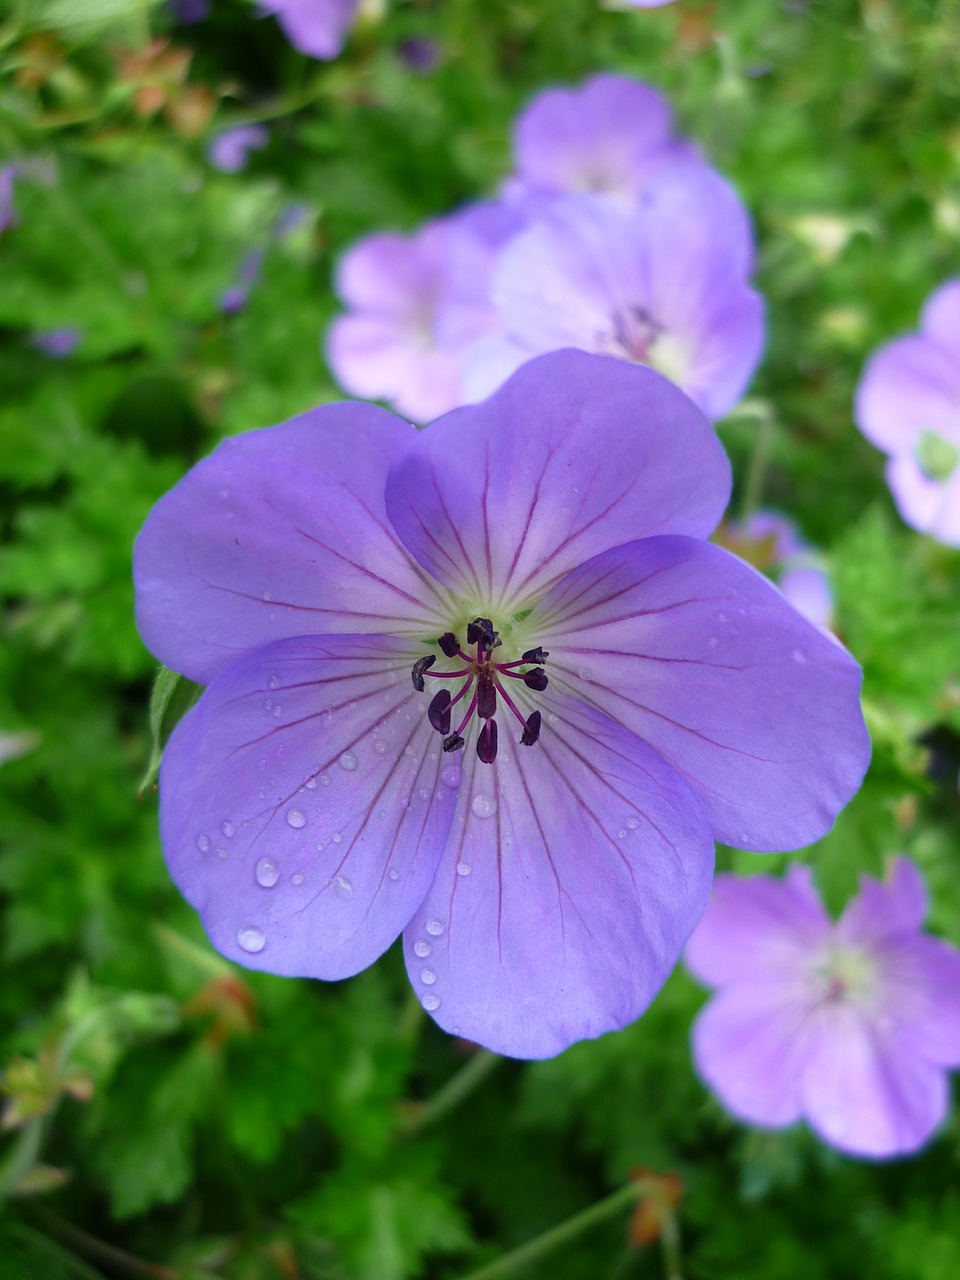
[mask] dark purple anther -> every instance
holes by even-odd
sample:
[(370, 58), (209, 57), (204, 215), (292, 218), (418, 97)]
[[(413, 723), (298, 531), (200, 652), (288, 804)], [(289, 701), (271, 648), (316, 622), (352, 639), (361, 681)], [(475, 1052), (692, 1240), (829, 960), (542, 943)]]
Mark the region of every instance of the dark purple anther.
[(542, 669), (538, 668), (523, 675), (523, 680), (527, 687), (538, 692), (544, 690), (548, 685), (549, 681), (545, 672)]
[(443, 654), (448, 657), (455, 657), (459, 652), (459, 642), (453, 632), (447, 632), (439, 638), (437, 642)]
[(452, 733), (444, 739), (442, 746), (443, 752), (448, 753), (462, 749), (465, 743), (465, 739), (458, 733)]
[(497, 722), (493, 718), (485, 720), (478, 736), (476, 750), (481, 763), (493, 764), (497, 754), (498, 738)]
[(521, 661), (532, 663), (542, 664), (549, 655), (549, 651), (544, 651), (540, 645), (524, 652), (521, 656)]
[(428, 709), (428, 718), (433, 728), (444, 735), (449, 734), (451, 721), (451, 695), (447, 689), (441, 689), (433, 698)]
[(467, 645), (479, 644), (482, 651), (489, 652), (500, 644), (499, 634), (495, 631), (491, 620), (479, 617), (467, 625)]
[(433, 654), (419, 659), (413, 665), (411, 676), (415, 691), (422, 692), (425, 686), (424, 677), (424, 672), (434, 665), (436, 658)]
[(520, 741), (522, 745), (533, 745), (538, 739), (540, 732), (542, 717), (540, 711), (533, 711), (526, 721)]
[(489, 674), (483, 673), (479, 676), (477, 688), (477, 714), (481, 719), (488, 720), (496, 714), (496, 689)]

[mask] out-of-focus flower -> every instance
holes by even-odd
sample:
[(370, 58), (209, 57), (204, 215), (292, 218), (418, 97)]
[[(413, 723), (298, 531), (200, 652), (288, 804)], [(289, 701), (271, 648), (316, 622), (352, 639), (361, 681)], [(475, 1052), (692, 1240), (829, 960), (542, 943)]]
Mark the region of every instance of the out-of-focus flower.
[(825, 629), (831, 626), (833, 614), (833, 594), (829, 576), (820, 555), (814, 547), (802, 538), (795, 522), (785, 514), (769, 510), (758, 510), (746, 522), (724, 521), (715, 534), (713, 540), (747, 561), (773, 579), (793, 606), (814, 624)]
[(30, 340), (31, 345), (53, 358), (64, 358), (72, 354), (83, 339), (83, 330), (78, 327), (63, 327), (35, 333)]
[(265, 126), (254, 124), (236, 126), (219, 131), (210, 142), (207, 153), (209, 161), (215, 168), (225, 172), (234, 173), (242, 171), (246, 167), (249, 151), (261, 148), (266, 145), (269, 136)]
[(228, 439), (158, 503), (137, 540), (135, 564), (140, 632), (160, 661), (209, 687), (171, 736), (160, 774), (162, 839), (172, 876), (201, 914), (214, 945), (234, 961), (276, 973), (341, 979), (367, 966), (403, 931), (408, 972), (423, 1005), (445, 1029), (513, 1056), (543, 1057), (637, 1018), (662, 983), (709, 896), (713, 836), (750, 848), (795, 848), (820, 836), (860, 782), (870, 750), (858, 704), (859, 670), (846, 652), (805, 621), (761, 575), (705, 540), (728, 501), (730, 470), (716, 435), (694, 405), (664, 378), (621, 361), (566, 350), (527, 363), (489, 402), (453, 412), (423, 432), (371, 405), (329, 404), (284, 425)]
[(14, 182), (20, 167), (14, 163), (0, 167), (0, 233), (17, 225), (17, 216), (13, 201), (14, 187)]
[(35, 748), (39, 741), (39, 735), (33, 730), (9, 731), (0, 731), (0, 765), (10, 760), (15, 759), (27, 753)]
[(184, 25), (194, 24), (205, 20), (209, 11), (209, 0), (168, 0), (168, 7), (176, 21)]
[(429, 223), (411, 237), (389, 232), (369, 236), (351, 248), (341, 260), (336, 275), (336, 290), (351, 309), (332, 323), (327, 338), (327, 358), (337, 379), (354, 395), (387, 399), (403, 414), (423, 423), (464, 403), (463, 362), (467, 349), (500, 326), (497, 314), (488, 296), (487, 287), (497, 248), (521, 220), (521, 204), (513, 208), (483, 203)]
[(866, 437), (889, 456), (885, 475), (904, 522), (948, 545), (960, 546), (960, 277), (946, 282), (929, 297), (922, 312), (920, 332), (893, 340), (880, 348), (867, 363), (856, 394), (854, 419)]
[(697, 157), (696, 148), (674, 136), (672, 112), (664, 97), (648, 85), (614, 74), (598, 74), (576, 88), (551, 88), (536, 96), (518, 118), (514, 132), (515, 177), (507, 183), (507, 193), (528, 192), (559, 194), (594, 193), (608, 198), (629, 210), (652, 176), (667, 165)]
[(678, 164), (651, 180), (631, 213), (591, 195), (566, 198), (512, 239), (498, 257), (490, 288), (503, 331), (478, 345), (467, 354), (465, 389), (470, 401), (489, 393), (508, 374), (533, 354), (569, 346), (649, 365), (676, 382), (712, 419), (721, 417), (738, 401), (760, 358), (764, 339), (762, 298), (746, 282), (752, 256), (752, 238), (744, 207), (724, 179), (701, 164)]
[(290, 43), (303, 54), (322, 60), (329, 60), (339, 56), (348, 32), (355, 20), (360, 6), (360, 0), (261, 0), (260, 7), (262, 14), (275, 16)]
[(687, 965), (698, 978), (719, 990), (702, 1011), (693, 1027), (693, 1051), (699, 1073), (733, 1114), (748, 1123), (777, 1128), (805, 1119), (825, 1142), (858, 1156), (881, 1158), (914, 1152), (927, 1142), (945, 1116), (948, 1103), (946, 1068), (960, 1066), (960, 953), (947, 943), (919, 932), (927, 909), (921, 873), (908, 860), (898, 857), (884, 883), (864, 876), (860, 891), (835, 924), (824, 911), (807, 867), (792, 867), (786, 878), (718, 876), (711, 901), (684, 954)]
[(248, 252), (241, 264), (236, 280), (220, 297), (220, 310), (229, 316), (243, 309), (247, 302), (251, 291), (259, 280), (265, 255), (265, 250), (258, 248)]
[(412, 70), (420, 74), (427, 74), (436, 69), (441, 60), (441, 48), (437, 42), (428, 38), (412, 37), (402, 42), (399, 47), (398, 52), (404, 63)]

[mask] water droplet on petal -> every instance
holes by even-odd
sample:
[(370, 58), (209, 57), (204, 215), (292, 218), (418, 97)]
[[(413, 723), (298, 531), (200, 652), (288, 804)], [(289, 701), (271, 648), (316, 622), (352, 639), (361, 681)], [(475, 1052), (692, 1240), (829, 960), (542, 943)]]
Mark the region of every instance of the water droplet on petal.
[(264, 699), (264, 709), (268, 710), (272, 710), (274, 704), (274, 700), (270, 698)]
[(271, 591), (267, 590), (263, 592), (262, 598), (269, 603), (273, 599), (273, 595)]
[(237, 942), (243, 950), (254, 954), (259, 952), (263, 949), (266, 939), (262, 930), (254, 926), (248, 926), (238, 931)]
[(386, 741), (382, 739), (376, 739), (373, 744), (373, 749), (377, 754), (382, 755), (386, 753), (388, 749), (388, 745)]
[(622, 839), (626, 837), (628, 833), (626, 828), (619, 828), (617, 832), (618, 838)]
[(282, 713), (282, 707), (278, 704), (273, 707), (272, 714), (274, 718), (279, 718)]
[(443, 784), (452, 789), (458, 788), (462, 779), (462, 770), (460, 766), (456, 764), (451, 764), (444, 767), (441, 772), (440, 777)]
[(484, 793), (478, 793), (473, 798), (471, 804), (472, 813), (479, 818), (485, 818), (489, 817), (494, 813), (496, 805), (493, 797)]
[(286, 820), (289, 826), (295, 829), (301, 829), (306, 825), (307, 819), (304, 813), (294, 808), (287, 811), (286, 816)]
[(255, 876), (259, 885), (266, 888), (271, 888), (276, 884), (280, 876), (279, 864), (274, 859), (267, 857), (262, 857), (257, 863), (255, 869)]
[(273, 689), (277, 688), (279, 684), (279, 679), (276, 675), (272, 675), (269, 679), (268, 686)]
[(398, 881), (400, 874), (398, 870), (394, 868), (389, 870), (388, 875), (389, 879), (393, 881)]
[(419, 788), (418, 794), (420, 799), (425, 801), (429, 800), (431, 794), (429, 789), (425, 787)]
[(216, 849), (216, 854), (219, 859), (223, 860), (227, 859), (228, 855), (228, 849), (224, 846), (218, 846)]
[(634, 830), (637, 829), (640, 824), (639, 818), (635, 815), (630, 815), (626, 820), (627, 827)]
[(423, 968), (420, 973), (420, 980), (426, 985), (433, 985), (437, 979), (437, 975), (435, 971), (429, 968)]
[(221, 825), (221, 830), (224, 836), (231, 839), (235, 834), (236, 829), (234, 824), (230, 820), (225, 820)]
[(425, 928), (427, 933), (434, 937), (438, 937), (442, 935), (444, 931), (444, 926), (439, 920), (431, 919), (426, 922)]
[(198, 849), (202, 852), (207, 852), (211, 846), (211, 842), (208, 836), (203, 834), (197, 836), (196, 843)]
[(413, 949), (416, 956), (423, 958), (429, 956), (432, 950), (431, 944), (425, 940), (417, 940), (414, 944)]
[(468, 864), (462, 862), (458, 864), (456, 869), (459, 876), (464, 877), (471, 875), (472, 867)]
[(342, 901), (348, 901), (353, 898), (354, 890), (352, 882), (348, 879), (338, 875), (333, 882), (335, 895)]
[(353, 771), (357, 769), (358, 765), (358, 761), (356, 755), (349, 751), (341, 754), (338, 761), (340, 767), (347, 771)]
[(344, 836), (339, 832), (335, 832), (332, 837), (332, 843), (338, 844), (342, 842)]
[(318, 785), (318, 781), (316, 777), (310, 777), (305, 783), (306, 789), (311, 790), (315, 790)]
[(799, 664), (804, 664), (807, 660), (805, 652), (800, 649), (794, 649), (791, 656), (794, 661)]
[(441, 999), (431, 992), (426, 994), (422, 999), (422, 1005), (425, 1010), (432, 1012), (439, 1008)]
[(331, 782), (330, 776), (325, 774), (320, 777), (319, 781), (321, 786), (329, 786)]
[(302, 884), (304, 880), (304, 876), (303, 873), (298, 872), (290, 875), (290, 880), (291, 884), (298, 886)]

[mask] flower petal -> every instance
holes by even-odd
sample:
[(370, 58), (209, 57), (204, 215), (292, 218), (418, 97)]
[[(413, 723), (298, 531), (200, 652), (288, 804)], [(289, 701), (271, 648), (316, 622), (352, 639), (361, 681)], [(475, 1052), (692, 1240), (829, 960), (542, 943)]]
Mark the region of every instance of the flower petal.
[(938, 938), (923, 935), (901, 936), (888, 940), (878, 949), (877, 960), (879, 987), (878, 1006), (890, 1017), (896, 1020), (899, 1040), (912, 1045), (917, 1056), (943, 1066), (960, 1067), (960, 953), (952, 946)]
[(451, 835), (433, 886), (403, 936), (408, 972), (424, 1005), (444, 1028), (514, 1057), (543, 1058), (557, 1053), (575, 1040), (594, 1037), (637, 1019), (660, 988), (707, 899), (713, 863), (712, 845), (700, 807), (679, 777), (623, 728), (574, 700), (560, 696), (535, 747), (520, 746), (502, 725), (500, 753), (492, 766), (479, 763), (471, 750), (463, 762), (464, 776)]
[(860, 669), (844, 648), (806, 621), (763, 576), (721, 548), (689, 538), (659, 537), (613, 548), (574, 570), (543, 599), (524, 624), (550, 654), (550, 678), (607, 713), (652, 746), (689, 781), (712, 822), (716, 838), (748, 850), (796, 849), (822, 836), (860, 784), (869, 759), (869, 741), (859, 707)]
[(813, 886), (810, 868), (795, 865), (784, 880), (764, 875), (742, 878), (729, 874), (717, 875), (709, 906), (686, 946), (683, 962), (700, 981), (715, 987), (782, 975), (789, 979), (809, 967), (811, 951), (828, 938), (833, 927)]
[(877, 447), (892, 455), (912, 451), (921, 430), (935, 433), (960, 446), (960, 367), (955, 357), (932, 340), (922, 336), (910, 335), (885, 344), (871, 358), (866, 366), (856, 393), (854, 417), (861, 431)]
[(929, 337), (949, 352), (953, 352), (955, 359), (960, 353), (960, 278), (953, 278), (942, 285), (930, 295), (924, 306), (921, 319), (921, 328), (925, 336)]
[(575, 351), (560, 351), (529, 361), (488, 401), (454, 411), (421, 434), (392, 470), (387, 480), (386, 509), (403, 542), (430, 573), (472, 602), (495, 612), (525, 602), (588, 557), (626, 540), (656, 532), (708, 533), (719, 520), (729, 493), (729, 464), (712, 428), (680, 391), (649, 369)]
[[(891, 458), (886, 466), (886, 477), (902, 519), (910, 526), (948, 545), (960, 546), (960, 464), (945, 481), (927, 476), (912, 453), (902, 453)], [(957, 444), (960, 445), (960, 429), (954, 433)], [(958, 403), (960, 403), (960, 388), (958, 388)]]
[(455, 807), (449, 789), (438, 785), (443, 761), (431, 747), (434, 739), (410, 680), (411, 646), (382, 637), (338, 635), (287, 639), (248, 654), (218, 676), (171, 736), (160, 770), (161, 830), (170, 874), (201, 917), (215, 947), (233, 961), (279, 974), (341, 979), (364, 968), (391, 944), (420, 902), (433, 877)]
[(920, 929), (927, 912), (927, 895), (923, 879), (917, 867), (906, 858), (899, 857), (894, 860), (886, 880), (882, 881), (862, 875), (859, 893), (849, 902), (837, 924), (837, 937), (856, 945), (871, 945), (879, 943), (894, 935), (915, 932)]
[(798, 1079), (804, 1044), (803, 1029), (808, 1010), (800, 992), (794, 993), (781, 982), (739, 983), (716, 994), (696, 1018), (692, 1030), (693, 1059), (698, 1073), (734, 1116), (749, 1123), (775, 1127), (790, 1125), (801, 1117)]
[(282, 425), (227, 439), (157, 503), (138, 538), (134, 558), (138, 623), (143, 640), (162, 663), (204, 684), (242, 653), (287, 636), (313, 633), (383, 631), (397, 635), (436, 629), (438, 588), (399, 545), (384, 513), (383, 490), (387, 470), (416, 437), (415, 429), (381, 409), (361, 404), (339, 404), (316, 409)]
[(914, 1152), (928, 1140), (946, 1115), (948, 1098), (944, 1071), (916, 1056), (908, 1045), (899, 1045), (895, 1026), (884, 1032), (851, 1006), (842, 1002), (819, 1010), (810, 1028), (800, 1086), (804, 1112), (812, 1127), (829, 1143), (855, 1155), (881, 1158)]

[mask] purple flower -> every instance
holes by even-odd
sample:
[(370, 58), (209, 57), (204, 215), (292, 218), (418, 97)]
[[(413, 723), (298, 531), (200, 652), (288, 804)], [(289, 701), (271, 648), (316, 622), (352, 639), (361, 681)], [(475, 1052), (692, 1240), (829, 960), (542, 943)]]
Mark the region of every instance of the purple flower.
[(259, 281), (265, 256), (265, 250), (257, 248), (249, 251), (242, 261), (235, 281), (220, 296), (219, 305), (222, 312), (227, 315), (234, 315), (246, 306), (251, 291)]
[(928, 298), (922, 313), (920, 332), (894, 340), (880, 348), (868, 362), (856, 393), (855, 422), (868, 439), (890, 457), (885, 475), (904, 522), (948, 545), (960, 546), (960, 277), (946, 282)]
[(834, 924), (823, 910), (807, 867), (793, 867), (784, 879), (718, 875), (712, 899), (684, 954), (687, 965), (698, 978), (719, 990), (698, 1017), (693, 1030), (694, 1059), (701, 1075), (733, 1114), (748, 1123), (777, 1128), (805, 1119), (824, 1141), (854, 1155), (882, 1158), (915, 1151), (928, 1140), (944, 1117), (948, 1103), (945, 1067), (960, 1066), (960, 953), (946, 943), (919, 932), (927, 907), (921, 874), (907, 859), (897, 858), (885, 883), (863, 877), (860, 892)]
[(672, 2), (672, 0), (624, 0), (624, 2), (634, 7), (647, 8), (661, 7), (666, 4)]
[(772, 577), (791, 604), (814, 624), (825, 629), (831, 626), (833, 615), (833, 593), (829, 577), (815, 548), (803, 539), (794, 521), (782, 513), (770, 510), (756, 511), (746, 522), (724, 521), (714, 540)]
[(168, 7), (176, 21), (185, 25), (195, 24), (206, 19), (209, 11), (209, 5), (208, 0), (168, 0)]
[(78, 327), (63, 327), (51, 330), (38, 332), (33, 335), (30, 340), (31, 345), (53, 358), (65, 358), (72, 354), (83, 339), (83, 330)]
[(422, 432), (373, 405), (327, 405), (283, 425), (227, 440), (158, 503), (140, 535), (134, 556), (140, 632), (160, 661), (209, 687), (173, 733), (161, 768), (161, 830), (168, 866), (219, 950), (234, 961), (281, 974), (340, 979), (367, 967), (402, 932), (409, 975), (424, 1006), (444, 1028), (516, 1057), (542, 1057), (636, 1019), (659, 988), (708, 899), (714, 837), (752, 849), (798, 847), (820, 836), (859, 784), (870, 751), (858, 704), (859, 670), (847, 653), (801, 618), (759, 574), (705, 540), (729, 497), (729, 466), (713, 430), (692, 404), (662, 377), (621, 362), (567, 350), (528, 363), (487, 403), (458, 410)]
[(332, 60), (341, 52), (346, 36), (356, 17), (361, 0), (260, 0), (262, 14), (275, 16), (291, 44), (302, 53), (321, 60)]
[(363, 239), (344, 255), (337, 270), (336, 290), (351, 310), (333, 322), (327, 336), (327, 359), (339, 382), (354, 395), (389, 400), (401, 413), (423, 423), (464, 403), (463, 360), (472, 344), (498, 327), (497, 315), (487, 297), (487, 287), (497, 248), (519, 224), (523, 215), (521, 204), (509, 207), (492, 203), (476, 205), (429, 223), (411, 236), (381, 232)]
[(249, 151), (261, 148), (266, 145), (269, 136), (266, 128), (261, 125), (252, 124), (236, 126), (222, 130), (215, 134), (208, 148), (208, 161), (216, 168), (224, 172), (234, 173), (242, 171), (246, 167)]
[(17, 225), (18, 220), (13, 202), (14, 182), (20, 170), (20, 166), (15, 163), (0, 167), (0, 233)]
[(695, 147), (674, 137), (672, 112), (664, 97), (648, 85), (614, 74), (598, 74), (576, 88), (551, 88), (538, 95), (518, 117), (514, 133), (515, 176), (507, 189), (555, 194), (591, 193), (605, 196), (629, 210), (652, 176), (668, 165), (697, 156)]
[(648, 184), (633, 211), (627, 212), (602, 199), (589, 196), (566, 197), (508, 242), (497, 261), (489, 291), (500, 315), (502, 333), (477, 344), (466, 356), (465, 398), (478, 400), (533, 354), (570, 346), (650, 365), (672, 379), (712, 418), (722, 417), (739, 399), (759, 360), (764, 337), (762, 300), (746, 281), (752, 257), (752, 237), (745, 211), (727, 182), (699, 163), (671, 166)]

